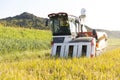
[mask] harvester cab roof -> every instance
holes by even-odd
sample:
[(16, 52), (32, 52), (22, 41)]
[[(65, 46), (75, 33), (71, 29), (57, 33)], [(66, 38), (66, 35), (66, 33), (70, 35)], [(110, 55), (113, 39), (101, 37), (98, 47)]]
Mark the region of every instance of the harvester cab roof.
[(50, 19), (50, 23), (53, 35), (53, 36), (60, 35), (58, 36), (63, 35), (71, 35), (73, 33), (77, 34), (79, 32), (84, 31), (82, 30), (81, 29), (80, 21), (79, 17), (74, 16), (72, 15), (68, 15), (68, 14), (64, 12), (59, 12), (61, 13), (53, 13), (48, 15), (48, 16)]

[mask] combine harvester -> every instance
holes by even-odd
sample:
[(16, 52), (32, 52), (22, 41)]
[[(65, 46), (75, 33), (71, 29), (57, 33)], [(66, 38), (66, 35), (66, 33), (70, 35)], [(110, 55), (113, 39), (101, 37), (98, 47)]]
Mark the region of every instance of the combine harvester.
[(48, 15), (50, 21), (51, 31), (52, 29), (53, 41), (51, 42), (52, 46), (51, 56), (52, 54), (52, 56), (65, 57), (65, 58), (70, 56), (71, 57), (82, 57), (80, 56), (93, 57), (99, 55), (104, 48), (105, 48), (107, 44), (106, 45), (107, 41), (107, 34), (104, 32), (98, 32), (94, 29), (91, 29), (84, 24), (84, 20), (86, 16), (85, 13), (85, 9), (81, 9), (81, 15), (78, 17), (72, 15), (68, 15), (68, 14), (64, 12), (56, 13), (52, 13)]

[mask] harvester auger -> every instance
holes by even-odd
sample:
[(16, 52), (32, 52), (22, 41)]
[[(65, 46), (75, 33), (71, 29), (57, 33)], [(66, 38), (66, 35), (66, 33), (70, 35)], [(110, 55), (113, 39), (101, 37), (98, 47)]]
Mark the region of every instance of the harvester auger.
[(86, 16), (85, 13), (85, 9), (82, 9), (81, 12), (81, 16), (77, 17), (72, 15), (68, 15), (67, 13), (63, 12), (56, 13), (52, 13), (48, 15), (50, 22), (49, 21), (53, 37), (53, 39), (51, 43), (52, 45), (51, 55), (53, 56), (64, 57), (82, 57), (80, 56), (92, 57), (96, 56), (100, 54), (99, 52), (105, 48), (107, 44), (106, 45), (107, 41), (107, 34), (104, 32), (99, 32), (94, 29), (90, 29), (89, 27), (84, 24), (84, 20)]

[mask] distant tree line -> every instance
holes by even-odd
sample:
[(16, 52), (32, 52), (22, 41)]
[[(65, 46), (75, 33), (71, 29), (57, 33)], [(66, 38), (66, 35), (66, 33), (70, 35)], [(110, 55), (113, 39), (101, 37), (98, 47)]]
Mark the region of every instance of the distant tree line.
[(29, 13), (25, 12), (21, 14), (13, 17), (3, 18), (5, 19), (0, 19), (0, 23), (5, 26), (9, 26), (20, 27), (28, 28), (41, 29), (49, 29), (49, 27), (45, 26), (45, 24), (46, 18), (41, 18)]

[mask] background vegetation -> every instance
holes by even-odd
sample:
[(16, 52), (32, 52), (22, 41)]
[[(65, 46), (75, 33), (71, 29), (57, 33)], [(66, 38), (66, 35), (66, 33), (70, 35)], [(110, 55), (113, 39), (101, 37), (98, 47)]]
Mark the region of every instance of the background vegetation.
[(50, 49), (51, 33), (50, 31), (30, 29), (20, 28), (19, 28), (3, 27), (1, 24), (0, 29), (0, 52), (1, 54), (15, 52), (15, 51), (20, 52), (27, 51), (25, 50), (30, 51), (41, 50), (46, 49)]
[(13, 27), (19, 27), (17, 26), (21, 27), (28, 28), (40, 29), (44, 30), (42, 29), (49, 29), (49, 27), (45, 26), (46, 18), (44, 18), (38, 17), (32, 14), (25, 12), (21, 14), (13, 17), (9, 17), (2, 19), (0, 19), (0, 23), (3, 25), (9, 27), (7, 26), (11, 27), (15, 26)]

